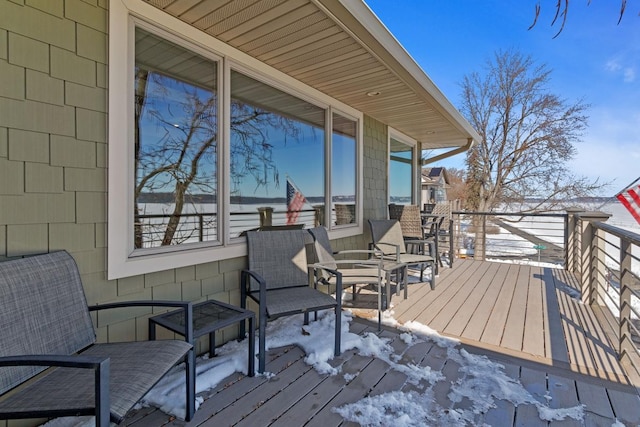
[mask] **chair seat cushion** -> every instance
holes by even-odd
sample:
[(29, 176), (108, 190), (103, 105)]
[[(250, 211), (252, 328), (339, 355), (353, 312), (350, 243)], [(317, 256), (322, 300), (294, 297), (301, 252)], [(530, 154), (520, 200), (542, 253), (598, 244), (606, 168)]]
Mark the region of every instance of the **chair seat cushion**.
[(399, 261), (406, 264), (414, 264), (423, 263), (434, 262), (434, 257), (426, 255), (416, 254), (401, 254)]
[[(171, 340), (149, 341), (97, 344), (84, 351), (83, 355), (110, 357), (110, 393), (111, 419), (119, 423), (126, 414), (164, 375), (172, 366), (179, 362), (192, 347), (184, 341)], [(0, 412), (46, 411), (65, 410), (72, 408), (85, 408), (94, 406), (94, 371), (89, 369), (55, 368), (41, 378), (22, 387), (19, 391), (0, 402)]]
[[(342, 285), (363, 284), (379, 284), (377, 283), (385, 278), (379, 276), (377, 268), (354, 268), (352, 269), (341, 269), (337, 270), (342, 274)], [(336, 277), (332, 276), (326, 283), (333, 285), (336, 284)]]
[[(267, 304), (266, 303), (268, 317), (276, 317), (321, 309), (332, 308), (337, 305), (337, 301), (330, 295), (326, 294), (308, 286), (301, 286), (299, 287), (290, 287), (279, 289), (274, 289), (268, 290), (266, 294)], [(259, 299), (259, 292), (253, 292), (252, 297), (257, 300)]]

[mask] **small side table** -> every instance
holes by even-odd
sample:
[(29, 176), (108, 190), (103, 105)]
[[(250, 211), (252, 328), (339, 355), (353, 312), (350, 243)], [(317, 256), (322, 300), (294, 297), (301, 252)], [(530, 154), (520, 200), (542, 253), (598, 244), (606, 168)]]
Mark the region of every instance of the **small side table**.
[[(210, 300), (193, 305), (193, 328), (194, 340), (209, 333), (210, 344), (209, 351), (211, 356), (215, 356), (215, 331), (239, 322), (249, 321), (248, 354), (248, 376), (253, 377), (255, 373), (255, 315), (253, 311), (248, 310), (218, 301)], [(149, 318), (149, 339), (153, 341), (156, 337), (156, 324), (181, 335), (185, 336), (185, 321), (184, 310), (175, 310)]]

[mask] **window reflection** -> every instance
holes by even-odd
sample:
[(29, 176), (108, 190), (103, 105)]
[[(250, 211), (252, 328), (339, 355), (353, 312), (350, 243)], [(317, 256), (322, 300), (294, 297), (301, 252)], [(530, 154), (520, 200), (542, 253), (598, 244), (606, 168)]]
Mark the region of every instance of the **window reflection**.
[(389, 170), (389, 202), (397, 204), (411, 204), (413, 200), (413, 187), (414, 183), (412, 178), (413, 174), (413, 148), (400, 141), (391, 138)]
[(216, 83), (217, 63), (137, 28), (136, 33), (135, 92), (134, 201), (134, 248), (147, 248), (218, 240), (216, 209), (217, 184), (218, 102)]
[(231, 99), (230, 192), (231, 200), (230, 211), (231, 237), (238, 237), (245, 231), (267, 225), (303, 224), (307, 227), (325, 223), (322, 217), (324, 202), (324, 164), (325, 110), (233, 70), (231, 76)]
[(356, 223), (356, 189), (357, 165), (356, 161), (357, 145), (357, 122), (334, 112), (331, 117), (333, 122), (332, 145), (331, 181), (332, 195), (331, 199), (335, 216), (334, 224), (339, 225)]

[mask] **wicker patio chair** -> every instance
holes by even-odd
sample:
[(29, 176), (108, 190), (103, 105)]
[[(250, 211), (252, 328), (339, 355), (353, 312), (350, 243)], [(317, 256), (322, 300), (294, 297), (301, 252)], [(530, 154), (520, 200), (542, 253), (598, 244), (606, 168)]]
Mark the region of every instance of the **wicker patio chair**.
[[(341, 305), (342, 285), (340, 277), (336, 280), (336, 298), (309, 285), (314, 281), (309, 273), (306, 252), (306, 243), (312, 243), (311, 235), (305, 230), (281, 230), (277, 231), (247, 231), (248, 255), (248, 269), (243, 271), (241, 277), (241, 307), (246, 309), (246, 299), (250, 298), (259, 304), (259, 372), (265, 372), (266, 322), (280, 317), (303, 313), (305, 317), (304, 322), (308, 324), (308, 313), (332, 308), (335, 312), (335, 341), (334, 350), (336, 357), (340, 354), (341, 324)], [(245, 333), (241, 324), (241, 334)]]
[(432, 213), (434, 215), (438, 215), (444, 219), (438, 228), (438, 241), (448, 244), (441, 246), (449, 248), (447, 251), (449, 267), (453, 266), (454, 251), (453, 250), (453, 240), (452, 236), (453, 230), (453, 221), (451, 211), (452, 211), (450, 202), (437, 202), (434, 207)]
[[(396, 282), (397, 292), (399, 293), (401, 280), (404, 284), (404, 298), (407, 299), (406, 274), (406, 266), (398, 263), (385, 262), (380, 251), (374, 250), (345, 250), (338, 252), (333, 252), (326, 228), (321, 225), (308, 230), (314, 238), (314, 251), (317, 263), (313, 264), (315, 281), (326, 285), (335, 286), (340, 275), (343, 287), (351, 286), (354, 302), (357, 295), (356, 289), (357, 285), (374, 285), (377, 295), (378, 319), (378, 330), (381, 326), (381, 313), (389, 307), (391, 295), (390, 290), (393, 276)], [(342, 258), (346, 255), (350, 258)]]
[(420, 269), (420, 280), (423, 281), (424, 277), (424, 271), (427, 267), (431, 267), (431, 279), (430, 281), (431, 289), (435, 289), (435, 260), (433, 256), (419, 253), (409, 253), (406, 246), (416, 245), (420, 245), (424, 246), (427, 242), (418, 239), (405, 241), (400, 224), (398, 220), (371, 220), (370, 218), (369, 223), (373, 242), (372, 243), (373, 247), (381, 251), (384, 255), (385, 259), (391, 260), (408, 265), (418, 265)]
[[(436, 236), (439, 224), (435, 217), (423, 218), (420, 209), (418, 205), (405, 205), (389, 204), (389, 219), (399, 220), (405, 242), (411, 243), (410, 247), (412, 252), (420, 254), (427, 254), (438, 258), (438, 244)], [(438, 274), (438, 262), (435, 265), (435, 273)], [(421, 240), (422, 244), (417, 243), (416, 240)]]

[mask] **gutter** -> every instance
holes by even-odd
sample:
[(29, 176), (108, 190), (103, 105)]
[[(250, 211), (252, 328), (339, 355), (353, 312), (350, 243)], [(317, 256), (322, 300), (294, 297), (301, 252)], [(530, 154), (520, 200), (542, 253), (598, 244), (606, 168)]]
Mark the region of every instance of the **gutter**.
[(455, 155), (460, 154), (468, 150), (473, 146), (474, 140), (473, 138), (467, 138), (467, 142), (464, 146), (458, 147), (454, 149), (430, 158), (422, 159), (421, 164), (423, 166), (451, 157)]

